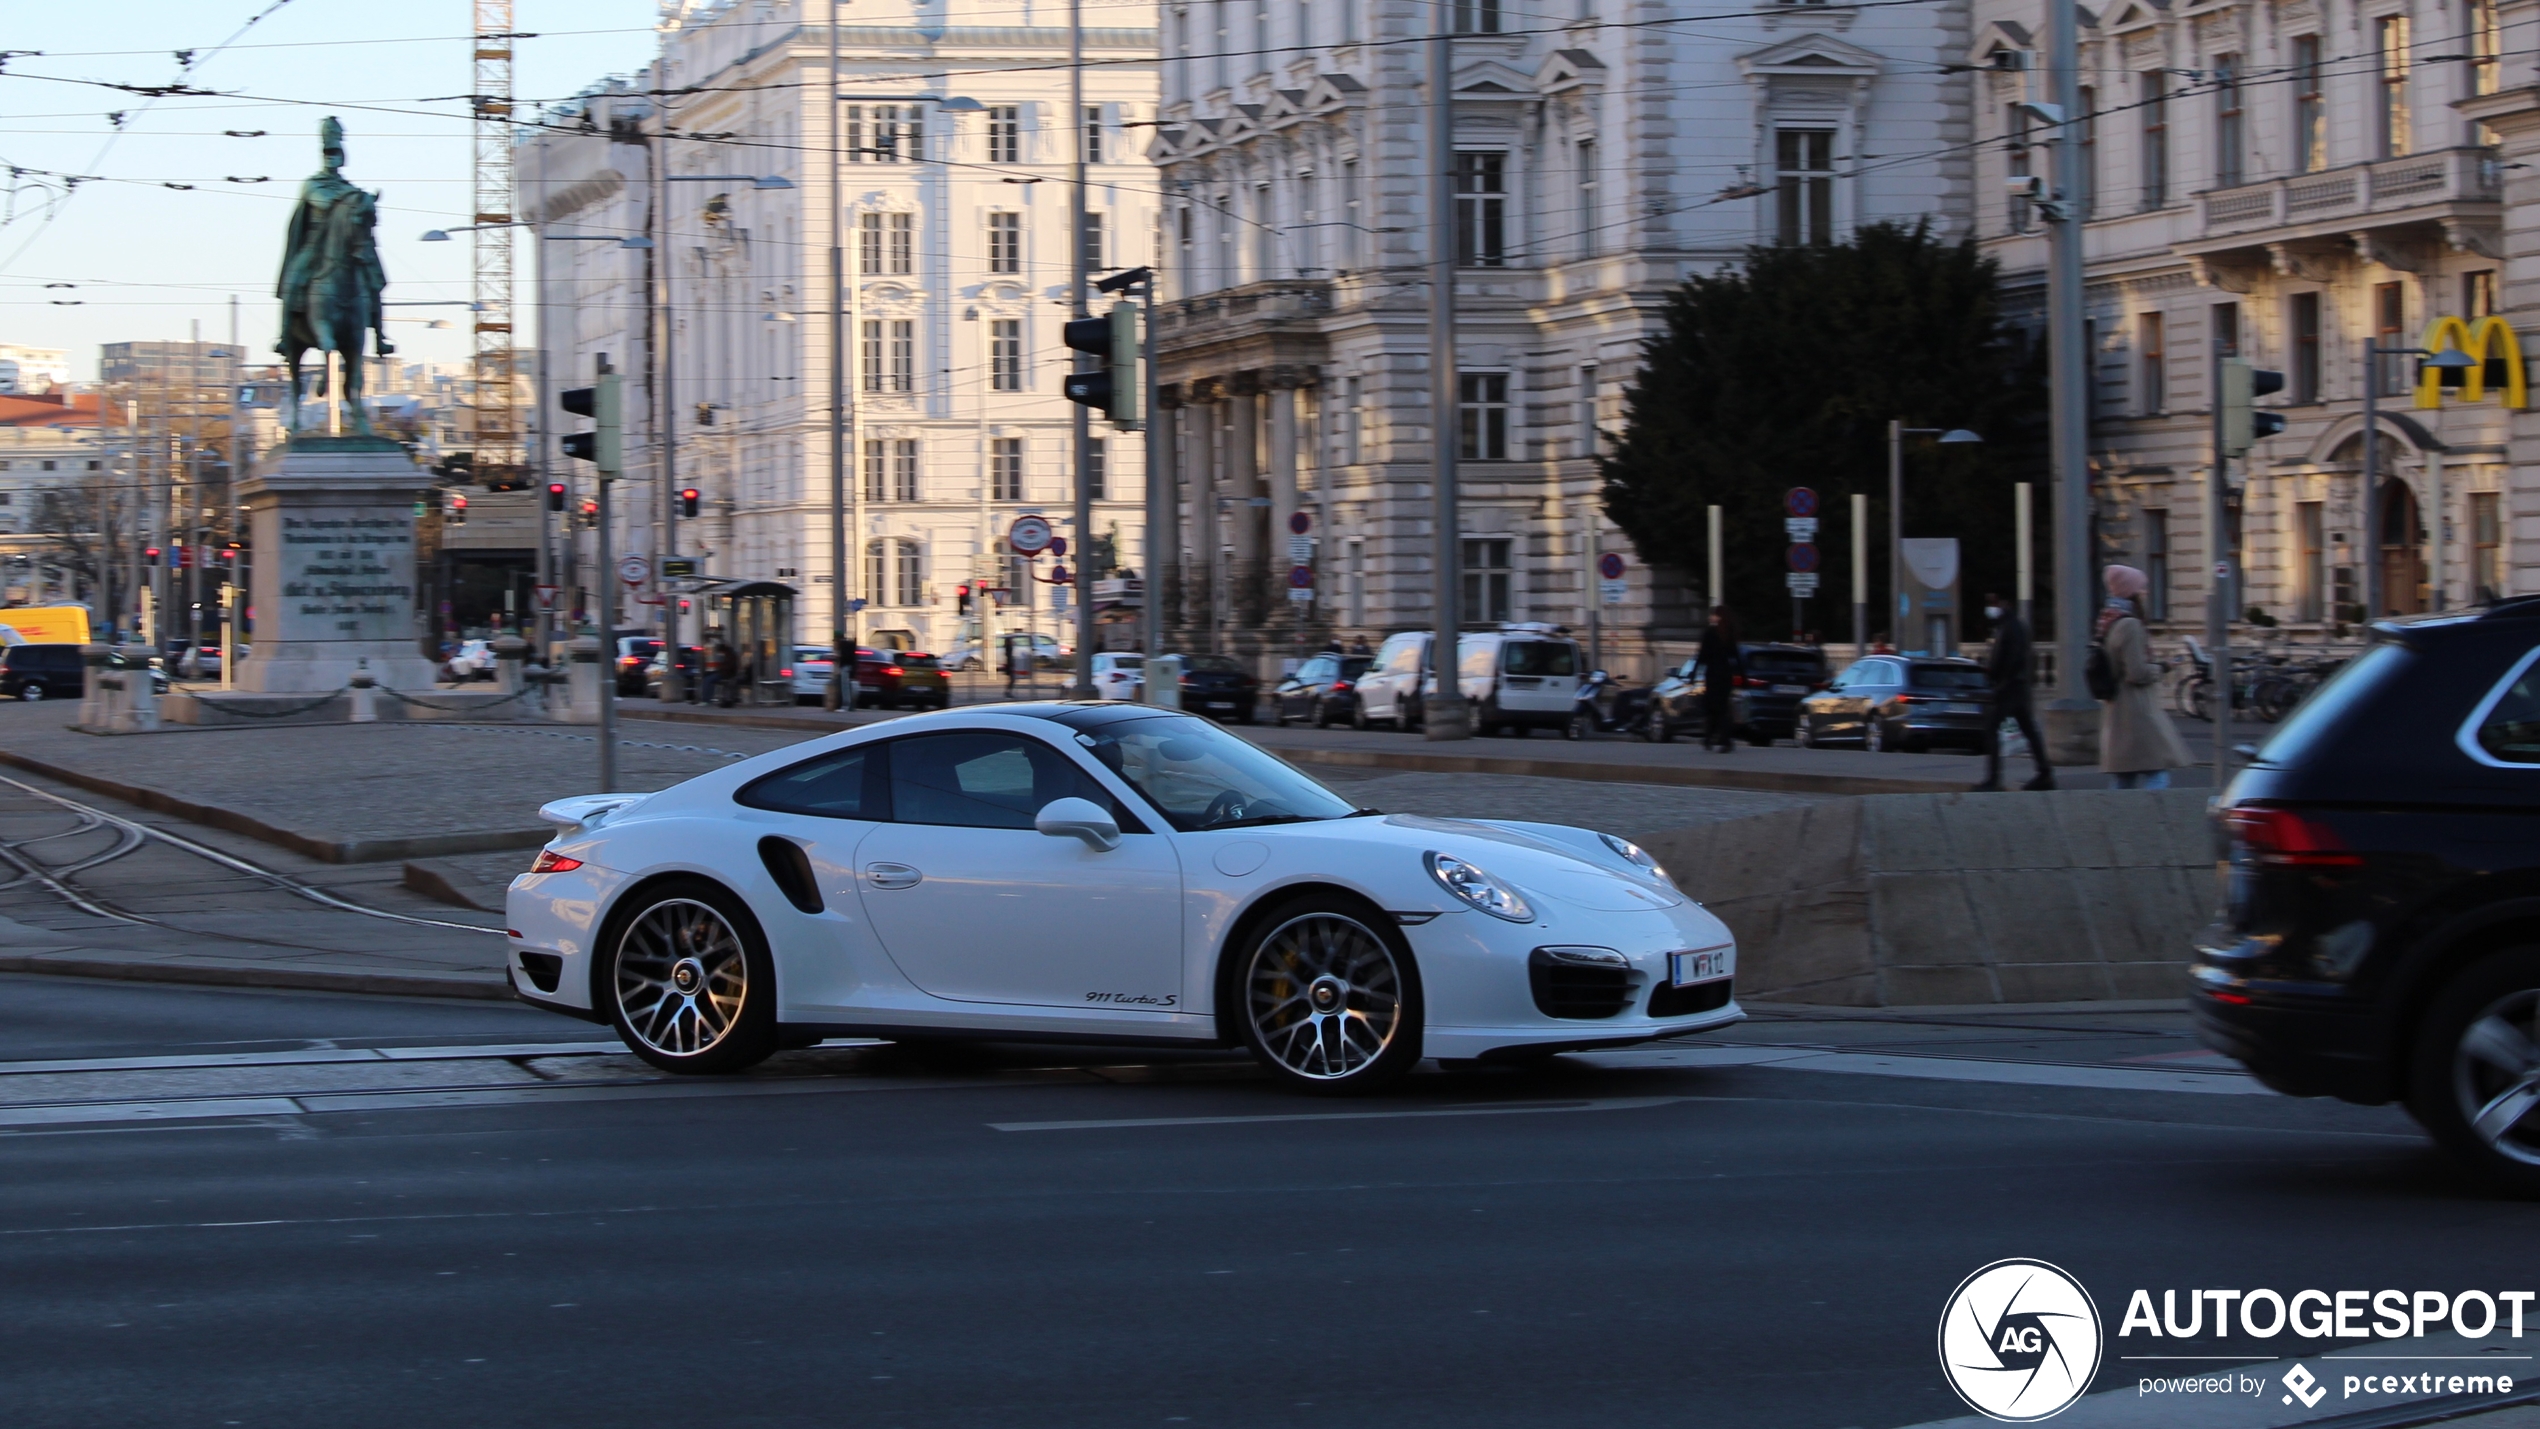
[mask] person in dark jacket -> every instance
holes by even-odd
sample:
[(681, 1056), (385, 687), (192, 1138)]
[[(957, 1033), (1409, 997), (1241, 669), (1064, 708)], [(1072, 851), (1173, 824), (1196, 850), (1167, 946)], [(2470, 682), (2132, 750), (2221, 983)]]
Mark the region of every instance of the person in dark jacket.
[(1731, 753), (1735, 747), (1733, 697), (1736, 678), (1744, 672), (1733, 618), (1725, 606), (1714, 606), (1696, 656), (1703, 670), (1703, 736), (1705, 749)]
[(2053, 790), (2055, 782), (2033, 709), (2032, 687), (2034, 664), (2032, 634), (2016, 612), (1997, 595), (1988, 594), (1984, 613), (1993, 624), (1992, 640), (1985, 663), (1990, 695), (1986, 777), (1974, 791), (2001, 791), (2002, 725), (2005, 720), (2013, 722), (2027, 741), (2037, 774), (2023, 788), (2029, 790)]

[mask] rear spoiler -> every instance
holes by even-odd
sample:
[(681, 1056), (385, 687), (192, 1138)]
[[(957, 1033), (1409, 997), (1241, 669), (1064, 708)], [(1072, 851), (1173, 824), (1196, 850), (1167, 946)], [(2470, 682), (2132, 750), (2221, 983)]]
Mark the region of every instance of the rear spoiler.
[(612, 815), (649, 797), (641, 792), (575, 796), (550, 802), (537, 811), (543, 821), (561, 826), (560, 837), (596, 829)]

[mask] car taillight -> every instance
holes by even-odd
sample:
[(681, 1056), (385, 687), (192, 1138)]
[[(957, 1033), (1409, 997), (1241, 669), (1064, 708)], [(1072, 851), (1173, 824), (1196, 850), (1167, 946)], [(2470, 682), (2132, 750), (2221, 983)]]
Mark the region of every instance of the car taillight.
[(2260, 863), (2282, 867), (2359, 867), (2363, 861), (2330, 828), (2291, 809), (2256, 806), (2237, 806), (2225, 812), (2225, 825), (2236, 842), (2246, 846)]
[(789, 668), (784, 668), (779, 671), (780, 678), (785, 678), (789, 679), (793, 677), (795, 672)]
[(1770, 684), (1768, 680), (1750, 676), (1737, 676), (1734, 683), (1737, 688), (1768, 688)]
[(1196, 682), (1192, 676), (1185, 675), (1180, 677), (1178, 683), (1184, 687), (1192, 687)]
[(880, 668), (879, 673), (884, 676), (893, 677), (901, 677), (904, 673), (903, 667), (895, 665), (888, 665)]
[(582, 861), (561, 855), (549, 850), (542, 850), (533, 863), (532, 874), (540, 874), (575, 870), (583, 866)]
[(1351, 691), (1354, 687), (1353, 682), (1346, 680), (1339, 680), (1332, 683), (1330, 688), (1334, 693)]

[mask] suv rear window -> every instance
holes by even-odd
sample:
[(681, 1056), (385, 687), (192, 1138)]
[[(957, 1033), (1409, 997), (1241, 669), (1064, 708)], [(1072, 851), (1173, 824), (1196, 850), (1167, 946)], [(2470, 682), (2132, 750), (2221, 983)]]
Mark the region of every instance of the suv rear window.
[(1982, 690), (1987, 688), (1986, 677), (1981, 669), (1970, 666), (1931, 664), (1919, 664), (1911, 667), (1910, 683), (1917, 687), (1951, 690)]
[(1502, 670), (1505, 674), (1521, 676), (1570, 676), (1577, 672), (1576, 648), (1567, 642), (1521, 641), (1503, 645)]
[(2410, 661), (2410, 651), (2396, 642), (2379, 642), (2341, 668), (2291, 712), (2259, 749), (2258, 762), (2286, 767), (2301, 762), (2340, 723), (2348, 711), (2377, 691)]
[(934, 654), (904, 653), (895, 661), (907, 670), (933, 670), (938, 668), (938, 662)]
[(2493, 697), (2474, 735), (2479, 748), (2497, 762), (2524, 765), (2540, 765), (2540, 659), (2527, 659), (2512, 679)]
[(1821, 655), (1800, 651), (1751, 649), (1744, 652), (1744, 663), (1748, 673), (1758, 677), (1805, 681), (1825, 679), (1826, 661)]

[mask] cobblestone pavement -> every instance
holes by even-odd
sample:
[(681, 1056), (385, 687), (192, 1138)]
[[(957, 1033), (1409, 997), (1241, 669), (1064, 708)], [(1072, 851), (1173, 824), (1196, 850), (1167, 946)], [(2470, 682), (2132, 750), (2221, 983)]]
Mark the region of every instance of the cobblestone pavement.
[(1391, 813), (1413, 813), (1441, 817), (1481, 817), (1572, 824), (1639, 840), (1662, 830), (1762, 814), (1822, 802), (1830, 796), (1689, 787), (1603, 783), (1533, 776), (1395, 773), (1313, 765), (1306, 771), (1351, 801)]

